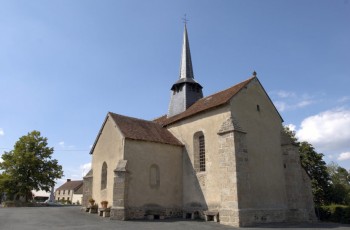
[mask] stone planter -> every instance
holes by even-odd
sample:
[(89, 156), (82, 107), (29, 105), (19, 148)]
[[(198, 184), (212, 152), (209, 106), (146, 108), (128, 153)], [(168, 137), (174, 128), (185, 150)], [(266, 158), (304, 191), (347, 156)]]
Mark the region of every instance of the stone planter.
[(102, 201), (101, 204), (102, 209), (107, 209), (108, 203), (108, 201)]
[(91, 214), (97, 214), (98, 212), (98, 207), (96, 206), (91, 206), (89, 212)]

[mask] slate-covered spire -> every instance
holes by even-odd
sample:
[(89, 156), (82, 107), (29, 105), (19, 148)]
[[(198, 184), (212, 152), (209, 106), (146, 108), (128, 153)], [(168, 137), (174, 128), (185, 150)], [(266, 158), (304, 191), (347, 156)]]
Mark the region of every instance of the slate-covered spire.
[(180, 70), (180, 79), (183, 78), (190, 78), (194, 79), (192, 63), (190, 50), (188, 36), (186, 23), (185, 26), (183, 36), (182, 53), (181, 57)]
[(192, 63), (188, 36), (186, 22), (185, 24), (183, 37), (182, 52), (180, 66), (180, 73), (179, 80), (173, 84), (171, 88), (172, 92), (170, 104), (169, 103), (168, 117), (170, 117), (183, 112), (198, 100), (203, 98), (202, 86), (194, 80), (194, 77)]

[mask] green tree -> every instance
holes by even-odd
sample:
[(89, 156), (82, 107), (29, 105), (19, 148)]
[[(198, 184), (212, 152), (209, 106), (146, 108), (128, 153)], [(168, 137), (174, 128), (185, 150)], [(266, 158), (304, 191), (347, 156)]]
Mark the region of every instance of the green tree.
[(327, 169), (331, 179), (331, 194), (330, 198), (332, 203), (342, 204), (346, 204), (349, 205), (350, 203), (350, 175), (348, 171), (346, 169), (341, 167), (337, 164), (333, 162), (331, 162), (328, 166), (327, 164)]
[(43, 190), (49, 192), (52, 187), (55, 183), (54, 181), (62, 177), (63, 175), (62, 166), (59, 165), (57, 160), (52, 158), (52, 156), (54, 149), (47, 146), (47, 138), (41, 136), (40, 131), (33, 131), (19, 138), (15, 145), (13, 150), (6, 152), (2, 155), (3, 162), (0, 163), (0, 170), (3, 170), (3, 176), (7, 180), (3, 180), (2, 187), (7, 184), (9, 192), (26, 198), (26, 201), (31, 198), (30, 195), (32, 190)]
[(285, 131), (299, 148), (299, 152), (300, 156), (301, 164), (304, 169), (311, 179), (313, 196), (314, 196), (314, 201), (316, 205), (326, 204), (330, 202), (329, 195), (330, 197), (330, 178), (325, 161), (323, 159), (323, 153), (317, 153), (314, 148), (311, 144), (305, 141), (303, 142), (299, 142), (296, 136), (295, 131), (290, 130), (288, 127), (284, 127)]
[(304, 141), (304, 142), (299, 143), (299, 150), (301, 162), (302, 167), (306, 170), (307, 174), (310, 176), (312, 184), (312, 191), (314, 196), (314, 200), (317, 205), (325, 204), (329, 203), (330, 187), (330, 177), (328, 173), (326, 164), (322, 157), (325, 156), (321, 153), (317, 153), (314, 148), (310, 143)]

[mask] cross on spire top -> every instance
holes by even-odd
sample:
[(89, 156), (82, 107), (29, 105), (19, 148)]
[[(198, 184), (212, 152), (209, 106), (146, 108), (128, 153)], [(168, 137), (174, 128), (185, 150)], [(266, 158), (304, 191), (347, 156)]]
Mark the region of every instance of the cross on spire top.
[(182, 19), (184, 24), (186, 25), (189, 20), (188, 21), (187, 17), (185, 13), (184, 16)]

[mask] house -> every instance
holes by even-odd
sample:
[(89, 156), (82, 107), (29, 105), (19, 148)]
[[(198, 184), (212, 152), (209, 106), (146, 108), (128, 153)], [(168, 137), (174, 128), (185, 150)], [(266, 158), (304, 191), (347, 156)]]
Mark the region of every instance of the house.
[(203, 97), (202, 86), (194, 78), (186, 24), (185, 23), (180, 72), (179, 79), (171, 86), (171, 97), (167, 114), (151, 121), (125, 116), (111, 112), (107, 113), (90, 153), (92, 157), (92, 169), (84, 178), (83, 205), (88, 206), (88, 199), (92, 197), (98, 204), (103, 200), (107, 200), (111, 206), (111, 219), (124, 220), (132, 219), (181, 217), (191, 219), (200, 218), (210, 221), (216, 221), (226, 225), (243, 226), (272, 222), (286, 222), (315, 221), (315, 217), (310, 180), (300, 163), (298, 149), (284, 132), (282, 118), (258, 78), (256, 72), (246, 80), (212, 95)]
[(83, 182), (82, 180), (72, 181), (71, 179), (67, 179), (66, 183), (65, 183), (55, 190), (55, 200), (60, 202), (65, 201), (74, 204), (81, 204), (82, 191), (83, 187)]
[(80, 205), (82, 204), (83, 190), (83, 186), (80, 186), (79, 188), (74, 191), (72, 199), (72, 204)]

